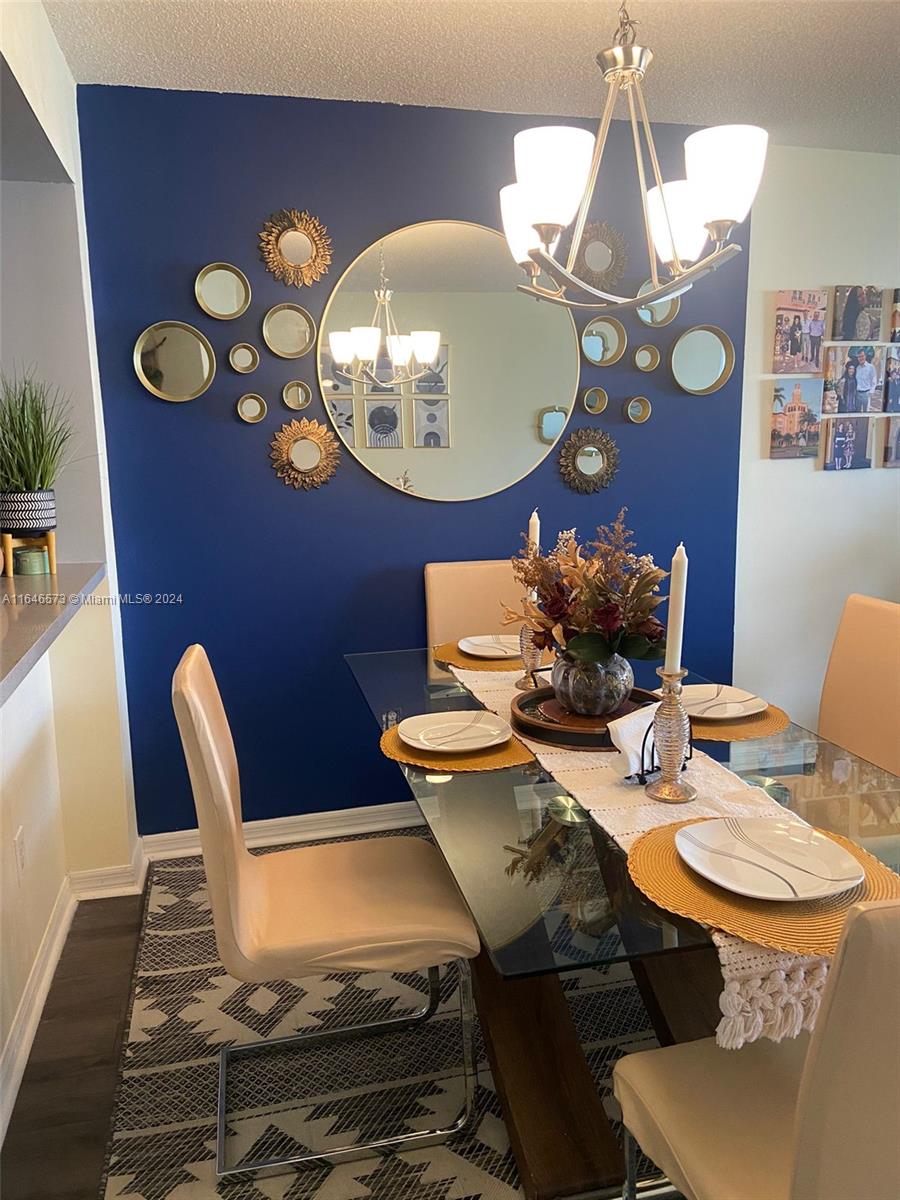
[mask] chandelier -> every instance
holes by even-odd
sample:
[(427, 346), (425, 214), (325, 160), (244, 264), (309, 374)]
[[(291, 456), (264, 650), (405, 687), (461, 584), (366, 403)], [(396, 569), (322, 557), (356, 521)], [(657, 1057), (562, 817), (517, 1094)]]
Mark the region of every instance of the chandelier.
[[(596, 138), (586, 130), (568, 126), (537, 127), (520, 132), (513, 138), (517, 182), (500, 190), (502, 224), (511, 253), (528, 277), (517, 289), (529, 295), (573, 309), (612, 311), (651, 304), (687, 291), (694, 282), (740, 253), (742, 247), (729, 241), (735, 227), (746, 218), (758, 189), (765, 161), (768, 133), (755, 125), (725, 125), (697, 131), (685, 139), (685, 179), (663, 182), (641, 83), (654, 55), (635, 41), (635, 25), (622, 2), (613, 46), (595, 56), (608, 89)], [(637, 296), (620, 296), (592, 286), (575, 273), (589, 209), (594, 194), (613, 113), (620, 94), (627, 102), (649, 261), (649, 278)], [(566, 261), (556, 258), (556, 248), (564, 231), (574, 221)], [(648, 191), (641, 127), (654, 183)]]
[[(418, 380), (429, 373), (440, 349), (441, 331), (417, 330), (405, 335), (399, 332), (391, 306), (393, 292), (387, 287), (389, 280), (385, 273), (384, 246), (381, 242), (379, 284), (374, 292), (376, 303), (371, 323), (367, 326), (353, 326), (350, 330), (329, 332), (328, 339), (336, 373), (348, 380), (380, 387), (393, 387)], [(383, 344), (392, 367), (390, 377), (376, 374)]]

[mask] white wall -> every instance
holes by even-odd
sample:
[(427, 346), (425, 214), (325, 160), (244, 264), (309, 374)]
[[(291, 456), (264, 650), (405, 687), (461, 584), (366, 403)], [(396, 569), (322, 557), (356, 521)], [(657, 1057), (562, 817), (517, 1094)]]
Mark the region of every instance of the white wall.
[(771, 146), (763, 183), (753, 209), (750, 250), (738, 524), (734, 681), (784, 707), (800, 725), (816, 728), (818, 699), (830, 649), (844, 601), (852, 591), (900, 601), (900, 470), (876, 469), (826, 474), (812, 460), (768, 460), (769, 389), (759, 378), (771, 369), (771, 292), (779, 289), (855, 283), (900, 286), (900, 160), (897, 156)]

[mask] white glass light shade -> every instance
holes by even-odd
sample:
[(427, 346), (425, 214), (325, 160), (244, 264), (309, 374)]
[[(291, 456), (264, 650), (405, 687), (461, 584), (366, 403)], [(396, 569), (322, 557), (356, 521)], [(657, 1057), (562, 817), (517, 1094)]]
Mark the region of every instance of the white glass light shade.
[(375, 325), (367, 327), (352, 327), (350, 332), (352, 336), (354, 355), (360, 362), (371, 362), (377, 359), (381, 342), (381, 329)]
[(413, 350), (412, 336), (407, 335), (391, 334), (386, 337), (387, 348), (393, 367), (405, 367), (409, 365)]
[(682, 264), (693, 263), (700, 257), (708, 237), (699, 209), (695, 190), (687, 180), (676, 180), (664, 183), (663, 188), (654, 187), (647, 192), (648, 212), (651, 231), (657, 254), (664, 264), (673, 264), (676, 254)]
[(535, 216), (533, 194), (521, 184), (515, 183), (504, 187), (499, 191), (502, 227), (512, 256), (515, 262), (521, 264), (529, 261), (529, 250), (539, 248), (541, 244), (540, 239), (534, 226)]
[(699, 214), (703, 223), (722, 221), (740, 223), (745, 219), (755, 198), (764, 168), (769, 133), (762, 128), (749, 125), (725, 125), (698, 131), (685, 139), (685, 158), (687, 178), (696, 191)]
[(441, 334), (436, 330), (413, 330), (410, 335), (413, 354), (417, 362), (422, 365), (431, 364), (437, 357), (439, 351)]
[(514, 152), (517, 182), (528, 190), (533, 222), (556, 224), (562, 227), (569, 225), (577, 212), (588, 178), (595, 140), (589, 131), (569, 126), (544, 126), (521, 131), (514, 138)]
[(329, 333), (328, 337), (330, 352), (335, 363), (343, 365), (349, 364), (353, 361), (354, 353), (354, 339), (351, 331), (335, 331)]

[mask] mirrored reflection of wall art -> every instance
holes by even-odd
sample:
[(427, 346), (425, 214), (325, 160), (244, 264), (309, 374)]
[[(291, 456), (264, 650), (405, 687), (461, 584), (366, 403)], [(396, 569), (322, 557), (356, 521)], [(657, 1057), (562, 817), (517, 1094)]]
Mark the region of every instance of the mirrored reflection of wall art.
[(776, 293), (772, 361), (771, 372), (786, 374), (822, 374), (823, 342), (828, 332), (829, 288), (780, 290)]
[(832, 327), (832, 341), (881, 340), (883, 315), (884, 291), (878, 287), (862, 285), (835, 286), (834, 313)]
[(414, 397), (413, 403), (414, 421), (414, 446), (419, 447), (437, 449), (446, 449), (450, 447), (450, 401), (445, 397)]
[(367, 379), (362, 386), (366, 395), (376, 395), (399, 396), (402, 390), (400, 383), (386, 382), (393, 379), (394, 373), (393, 365), (387, 353), (382, 349), (376, 361), (372, 372), (378, 384)]
[(238, 343), (232, 347), (229, 353), (229, 363), (234, 370), (243, 374), (252, 372), (259, 366), (259, 354), (257, 349), (249, 343)]
[(823, 467), (827, 471), (835, 471), (865, 469), (871, 467), (871, 440), (876, 422), (866, 417), (832, 417), (824, 421), (825, 450)]
[(587, 324), (582, 332), (581, 341), (583, 352), (587, 360), (595, 365), (609, 366), (618, 361), (624, 353), (627, 345), (627, 337), (624, 327), (615, 317), (595, 317)]
[(767, 386), (771, 389), (771, 410), (769, 458), (776, 459), (816, 458), (818, 454), (820, 439), (820, 419), (823, 401), (822, 385), (819, 379), (775, 381)]
[(348, 447), (355, 447), (354, 415), (354, 402), (352, 398), (327, 397), (326, 401), (327, 407), (333, 423)]
[(320, 384), (324, 395), (351, 395), (353, 388), (352, 381), (347, 380), (346, 376), (335, 370), (333, 359), (329, 348), (320, 342), (319, 355)]
[(887, 423), (883, 457), (883, 466), (893, 468), (900, 468), (900, 417), (891, 417)]
[(304, 409), (311, 403), (312, 395), (310, 386), (303, 381), (294, 380), (285, 384), (282, 390), (282, 400), (287, 408), (297, 411)]
[(327, 235), (326, 228), (318, 219), (307, 212), (294, 209), (284, 209), (272, 215), (263, 227), (259, 237), (260, 256), (270, 272), (287, 286), (309, 286), (327, 272), (332, 259), (331, 240)]
[(442, 344), (435, 362), (428, 367), (424, 375), (419, 379), (413, 382), (413, 390), (415, 394), (438, 395), (445, 395), (449, 393), (450, 387), (450, 347), (446, 344)]
[(262, 397), (257, 394), (249, 393), (240, 397), (236, 405), (237, 414), (243, 422), (252, 424), (257, 423), (265, 417), (267, 412), (267, 406)]
[(403, 447), (402, 400), (388, 397), (367, 397), (364, 402), (365, 406), (366, 434), (366, 447), (374, 449), (384, 449), (399, 448)]
[(886, 396), (885, 375), (885, 347), (871, 344), (856, 344), (847, 346), (829, 346), (826, 351), (825, 362), (822, 411), (827, 414), (883, 412)]
[(138, 378), (146, 389), (159, 398), (175, 403), (193, 400), (208, 389), (215, 375), (216, 367), (215, 354), (207, 338), (198, 330), (188, 324), (178, 321), (162, 321), (150, 326), (141, 333), (136, 342), (133, 354), (133, 363)]

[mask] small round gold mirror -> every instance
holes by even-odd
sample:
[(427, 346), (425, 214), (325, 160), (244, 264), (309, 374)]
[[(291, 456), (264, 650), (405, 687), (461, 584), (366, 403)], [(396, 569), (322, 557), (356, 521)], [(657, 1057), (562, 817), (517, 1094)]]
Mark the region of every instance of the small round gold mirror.
[(329, 481), (335, 472), (340, 458), (340, 451), (334, 434), (319, 422), (304, 418), (284, 424), (272, 441), (270, 456), (277, 474), (287, 486), (307, 490), (318, 487)]
[(315, 217), (304, 211), (285, 209), (273, 214), (263, 227), (259, 240), (261, 258), (270, 272), (287, 286), (309, 286), (327, 272), (332, 259), (331, 240), (327, 235), (325, 226)]
[(682, 390), (694, 395), (707, 395), (720, 389), (729, 380), (735, 364), (735, 353), (733, 344), (727, 334), (717, 327), (704, 325), (694, 327), (681, 334), (671, 349), (671, 369), (675, 381)]
[(633, 359), (635, 367), (642, 372), (649, 372), (653, 370), (658, 366), (660, 359), (660, 353), (657, 347), (651, 344), (647, 344), (639, 347), (635, 350)]
[(302, 381), (290, 381), (284, 387), (282, 391), (283, 404), (290, 409), (297, 411), (304, 409), (311, 403), (312, 395), (309, 385)]
[[(643, 324), (652, 327), (661, 327), (669, 324), (674, 320), (680, 309), (680, 296), (674, 296), (635, 309), (636, 314)], [(647, 280), (638, 290), (638, 295), (644, 295), (656, 288), (652, 280)]]
[(608, 393), (601, 387), (594, 387), (586, 390), (583, 396), (582, 401), (585, 410), (593, 415), (598, 415), (605, 411), (608, 404)]
[(651, 402), (645, 397), (640, 396), (627, 399), (623, 406), (623, 414), (629, 423), (640, 424), (645, 423), (650, 417), (652, 410)]
[(262, 326), (263, 337), (266, 344), (273, 353), (283, 358), (299, 358), (311, 350), (315, 341), (316, 329), (314, 320), (304, 308), (291, 303), (284, 303), (273, 307), (265, 315)]
[(257, 394), (249, 393), (241, 396), (237, 403), (236, 408), (238, 415), (244, 422), (252, 424), (260, 421), (266, 416), (267, 406), (262, 397)]
[(608, 486), (617, 471), (619, 455), (617, 446), (608, 433), (597, 429), (581, 429), (571, 433), (563, 445), (559, 457), (560, 472), (567, 485), (577, 492), (592, 493)]
[(208, 340), (200, 331), (186, 323), (175, 321), (162, 321), (150, 326), (141, 333), (136, 342), (133, 357), (134, 368), (140, 381), (146, 389), (159, 398), (172, 402), (184, 402), (196, 398), (208, 389), (215, 375), (216, 367), (215, 354)]
[(259, 352), (254, 346), (248, 343), (236, 343), (229, 352), (229, 362), (232, 368), (239, 373), (249, 373), (255, 370), (259, 364)]
[(205, 313), (217, 319), (228, 320), (237, 318), (247, 310), (251, 299), (251, 289), (246, 276), (236, 267), (227, 263), (212, 263), (203, 268), (198, 274), (195, 281), (195, 294), (198, 304)]
[(609, 366), (621, 359), (627, 345), (627, 337), (624, 327), (617, 319), (610, 317), (596, 317), (589, 322), (582, 332), (581, 341), (583, 353), (588, 361), (597, 366)]

